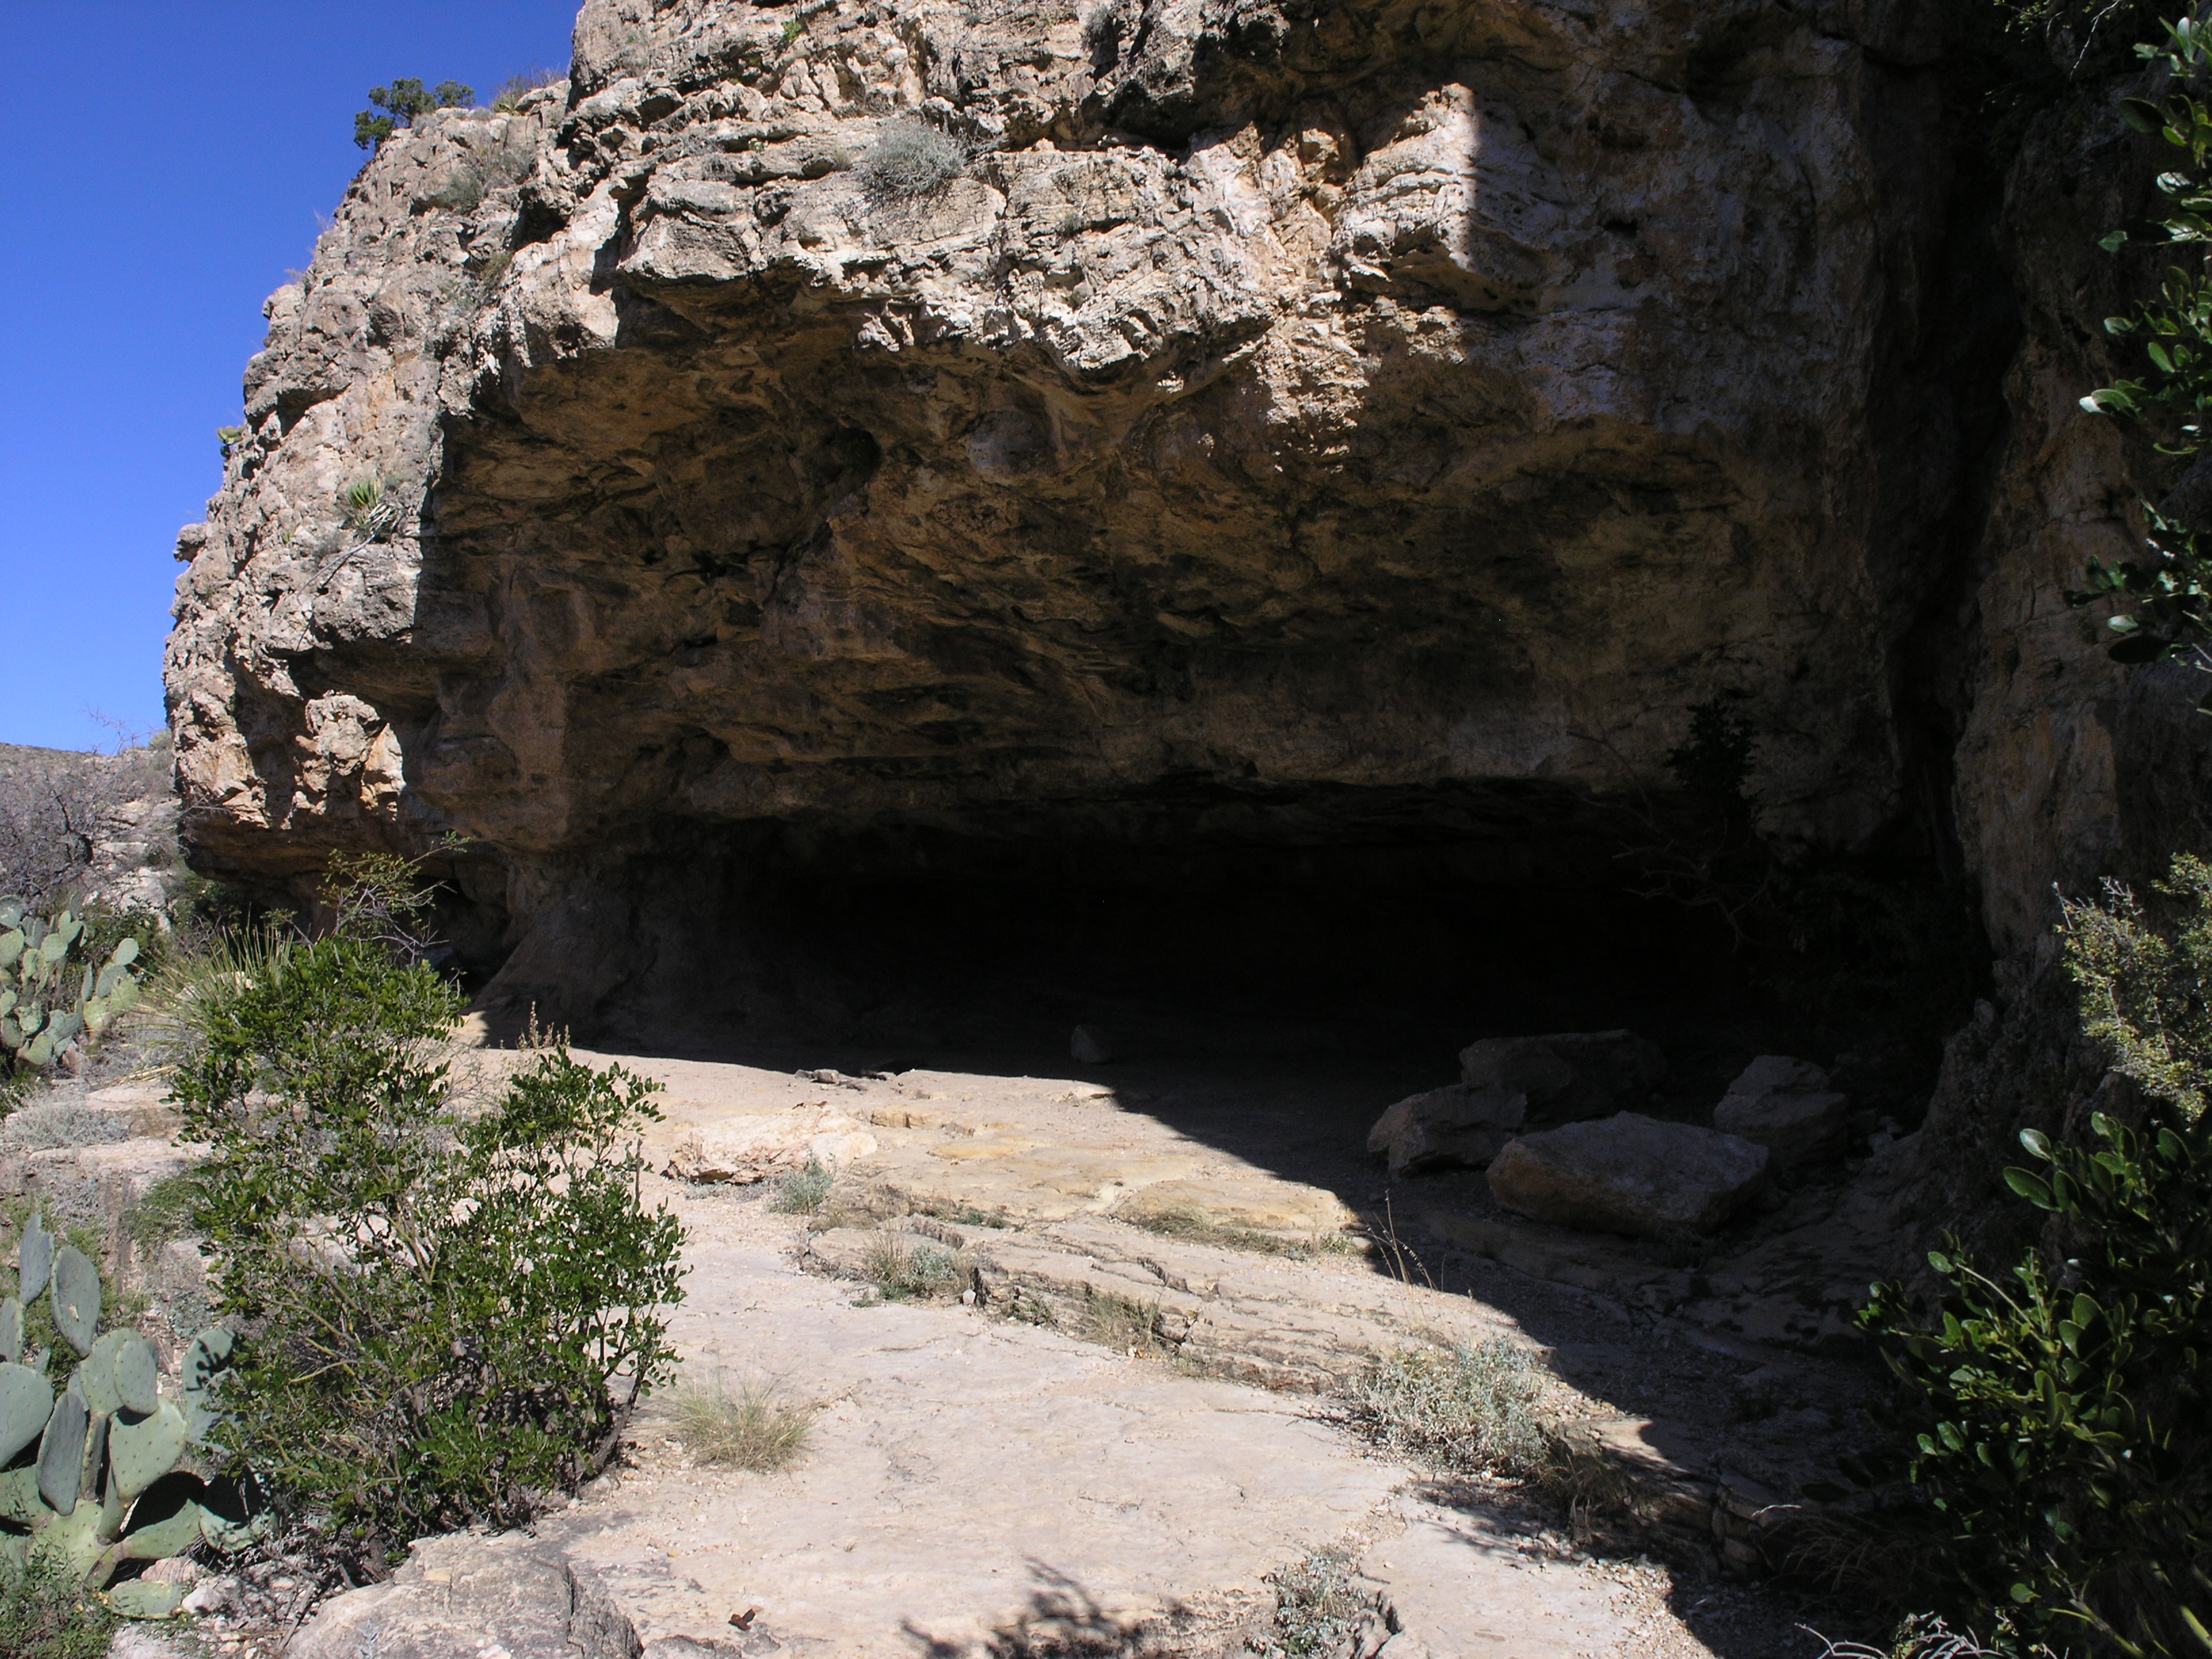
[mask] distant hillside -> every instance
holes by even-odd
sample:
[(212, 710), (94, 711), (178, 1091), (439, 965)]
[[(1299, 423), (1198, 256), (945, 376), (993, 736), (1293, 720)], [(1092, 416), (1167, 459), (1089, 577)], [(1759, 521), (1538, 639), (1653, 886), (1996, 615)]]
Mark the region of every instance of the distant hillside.
[(98, 896), (126, 908), (159, 908), (166, 902), (169, 873), (180, 866), (175, 836), (176, 805), (169, 739), (165, 732), (153, 741), (112, 755), (0, 744), (0, 891), (19, 895), (42, 905), (68, 897)]

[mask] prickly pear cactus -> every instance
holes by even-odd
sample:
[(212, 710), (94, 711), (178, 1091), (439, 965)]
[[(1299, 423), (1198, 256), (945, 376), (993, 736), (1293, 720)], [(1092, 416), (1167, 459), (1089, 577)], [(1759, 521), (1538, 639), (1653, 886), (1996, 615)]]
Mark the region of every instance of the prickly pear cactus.
[(44, 1069), (62, 1061), (74, 1050), (93, 1048), (116, 1018), (137, 1005), (139, 986), (132, 968), (140, 951), (135, 938), (123, 940), (101, 964), (71, 957), (84, 935), (84, 921), (66, 909), (51, 922), (30, 913), (19, 897), (0, 897), (0, 1057), (13, 1066)]
[[(13, 1334), (14, 1350), (0, 1358), (0, 1557), (25, 1560), (33, 1551), (61, 1558), (90, 1589), (106, 1589), (125, 1564), (178, 1555), (204, 1542), (227, 1552), (246, 1547), (259, 1532), (234, 1482), (210, 1479), (192, 1452), (220, 1415), (218, 1395), (233, 1343), (230, 1333), (219, 1328), (201, 1333), (188, 1347), (180, 1367), (179, 1399), (161, 1393), (158, 1355), (150, 1340), (133, 1331), (115, 1330), (94, 1337), (100, 1298), (97, 1270), (82, 1253), (55, 1243), (33, 1224), (18, 1249), (19, 1281), (32, 1303), (43, 1291), (64, 1346), (82, 1355), (58, 1389), (46, 1370), (57, 1354), (24, 1352), (23, 1301), (0, 1304), (0, 1337)], [(132, 1618), (166, 1618), (175, 1612), (182, 1590), (133, 1579), (116, 1586), (109, 1599), (116, 1613)]]

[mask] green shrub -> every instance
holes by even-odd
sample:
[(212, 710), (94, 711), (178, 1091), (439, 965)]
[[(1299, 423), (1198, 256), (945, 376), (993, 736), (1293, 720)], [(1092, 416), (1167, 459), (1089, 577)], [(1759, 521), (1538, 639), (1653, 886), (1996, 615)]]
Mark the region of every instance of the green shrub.
[[(2212, 438), (2212, 279), (2204, 250), (2212, 244), (2212, 110), (2190, 90), (2212, 70), (2212, 25), (2185, 16), (2164, 25), (2166, 40), (2135, 47), (2141, 59), (2164, 62), (2172, 78), (2163, 103), (2132, 97), (2121, 100), (2120, 114), (2136, 131), (2159, 136), (2169, 149), (2155, 185), (2167, 200), (2154, 236), (2139, 239), (2123, 228), (2102, 238), (2102, 246), (2116, 254), (2135, 241), (2175, 251), (2181, 262), (2168, 266), (2158, 297), (2105, 320), (2106, 331), (2123, 347), (2139, 347), (2142, 374), (2094, 390), (2081, 400), (2084, 410), (2137, 423), (2153, 436), (2160, 453), (2183, 458), (2198, 455)], [(2145, 505), (2144, 556), (2109, 565), (2092, 557), (2082, 588), (2063, 594), (2072, 607), (2108, 603), (2118, 607), (2108, 620), (2110, 657), (2123, 664), (2147, 663), (2186, 653), (2203, 669), (2212, 664), (2212, 560), (2198, 551), (2195, 534)], [(2198, 708), (2212, 714), (2212, 692), (2207, 692)], [(2106, 11), (2131, 16), (2130, 9), (2114, 5)]]
[(2212, 1123), (2205, 1111), (2212, 1065), (2212, 1015), (2202, 990), (2212, 971), (2212, 866), (2183, 856), (2162, 893), (2177, 912), (2170, 930), (2154, 926), (2133, 896), (2114, 884), (2101, 905), (2068, 903), (2063, 936), (2085, 1028), (2146, 1102), (2139, 1124), (2093, 1113), (2087, 1146), (2063, 1145), (2031, 1129), (2021, 1139), (2038, 1167), (2006, 1172), (2012, 1190), (2052, 1217), (2053, 1252), (2033, 1252), (2002, 1275), (1987, 1274), (1952, 1250), (1929, 1258), (1946, 1291), (1939, 1322), (1920, 1322), (1897, 1285), (1877, 1285), (1863, 1322), (1883, 1340), (1911, 1431), (1911, 1473), (1936, 1510), (1936, 1572), (1959, 1613), (2001, 1614), (2017, 1636), (2060, 1645), (2095, 1637), (2125, 1654), (2212, 1651), (2212, 1395), (2205, 1367), (2212, 1351)]
[(473, 89), (458, 82), (446, 81), (427, 92), (421, 79), (404, 78), (370, 89), (367, 95), (371, 108), (356, 113), (354, 137), (358, 147), (376, 151), (399, 127), (410, 125), (435, 109), (468, 106), (473, 100)]
[(0, 1652), (13, 1659), (105, 1659), (118, 1621), (97, 1595), (85, 1589), (79, 1576), (53, 1555), (36, 1553), (25, 1565), (0, 1552)]
[(855, 169), (866, 195), (879, 200), (915, 200), (939, 193), (964, 169), (969, 158), (967, 148), (950, 135), (919, 118), (908, 118), (891, 124), (863, 156)]
[(678, 1299), (681, 1227), (669, 1213), (643, 1207), (638, 1130), (656, 1117), (648, 1080), (579, 1065), (562, 1048), (539, 1054), (479, 1113), (460, 1110), (439, 1053), (462, 1010), (460, 996), (428, 969), (360, 938), (336, 936), (293, 947), (276, 970), (209, 996), (194, 1010), (194, 1039), (173, 1077), (187, 1138), (208, 1143), (191, 1219), (210, 1260), (215, 1312), (240, 1334), (219, 1443), (269, 1488), (279, 1510), (318, 1526), (333, 1549), (366, 1556), (441, 1527), (523, 1521), (548, 1490), (573, 1490), (609, 1453), (627, 1407), (665, 1378), (672, 1361), (660, 1309)]

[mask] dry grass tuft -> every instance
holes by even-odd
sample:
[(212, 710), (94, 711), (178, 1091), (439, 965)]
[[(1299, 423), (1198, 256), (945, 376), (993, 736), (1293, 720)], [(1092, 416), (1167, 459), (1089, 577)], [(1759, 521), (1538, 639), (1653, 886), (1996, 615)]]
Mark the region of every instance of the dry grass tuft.
[(1447, 1470), (1461, 1473), (1487, 1472), (1528, 1480), (1554, 1476), (1561, 1460), (1560, 1444), (1539, 1415), (1549, 1386), (1549, 1376), (1534, 1352), (1508, 1340), (1496, 1338), (1450, 1350), (1407, 1348), (1371, 1361), (1346, 1384), (1343, 1395), (1353, 1425), (1381, 1447)]
[(1360, 1240), (1344, 1232), (1317, 1231), (1308, 1237), (1296, 1238), (1249, 1227), (1217, 1221), (1194, 1208), (1175, 1208), (1123, 1218), (1144, 1231), (1180, 1241), (1239, 1249), (1295, 1260), (1357, 1254), (1363, 1249)]
[(805, 1450), (819, 1407), (812, 1402), (796, 1402), (787, 1399), (779, 1381), (740, 1383), (733, 1395), (719, 1372), (710, 1386), (681, 1385), (663, 1398), (658, 1412), (674, 1437), (696, 1464), (769, 1474), (787, 1467)]

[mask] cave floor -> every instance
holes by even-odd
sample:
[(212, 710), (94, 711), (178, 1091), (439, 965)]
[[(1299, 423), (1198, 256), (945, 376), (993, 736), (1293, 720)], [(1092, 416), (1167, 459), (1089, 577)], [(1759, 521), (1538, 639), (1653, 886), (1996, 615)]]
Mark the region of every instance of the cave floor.
[[(1322, 1547), (1345, 1550), (1360, 1585), (1405, 1632), (1392, 1655), (1781, 1655), (1820, 1651), (1796, 1620), (1849, 1635), (1850, 1615), (1738, 1577), (1719, 1551), (1749, 1566), (1767, 1521), (1850, 1489), (1869, 1380), (1843, 1319), (1884, 1226), (1881, 1164), (1799, 1190), (1697, 1258), (1520, 1222), (1495, 1210), (1475, 1174), (1389, 1183), (1363, 1154), (1366, 1126), (1414, 1080), (1360, 1065), (1169, 1060), (1085, 1069), (972, 1055), (896, 1071), (868, 1055), (817, 1048), (712, 1059), (593, 1054), (661, 1081), (665, 1116), (647, 1146), (656, 1168), (683, 1167), (685, 1145), (781, 1121), (859, 1129), (822, 1216), (772, 1213), (769, 1183), (657, 1181), (690, 1231), (691, 1278), (675, 1329), (692, 1373), (763, 1380), (827, 1407), (805, 1461), (772, 1477), (695, 1468), (665, 1432), (641, 1431), (631, 1470), (592, 1490), (559, 1524), (571, 1550), (602, 1568), (647, 1635), (846, 1654), (1028, 1651), (1080, 1626), (1091, 1652), (1242, 1651), (1273, 1604), (1265, 1577)], [(1559, 1381), (1554, 1408), (1633, 1480), (1634, 1503), (1663, 1523), (1639, 1533), (1546, 1516), (1501, 1483), (1438, 1481), (1373, 1455), (1334, 1419), (1328, 1385), (1371, 1353), (1422, 1339), (1476, 1340), (1497, 1334), (1539, 1346)], [(885, 1234), (960, 1251), (980, 1301), (885, 1303), (864, 1282)], [(753, 1606), (760, 1641), (727, 1628)], [(1325, 1248), (1348, 1224), (1360, 1248)]]

